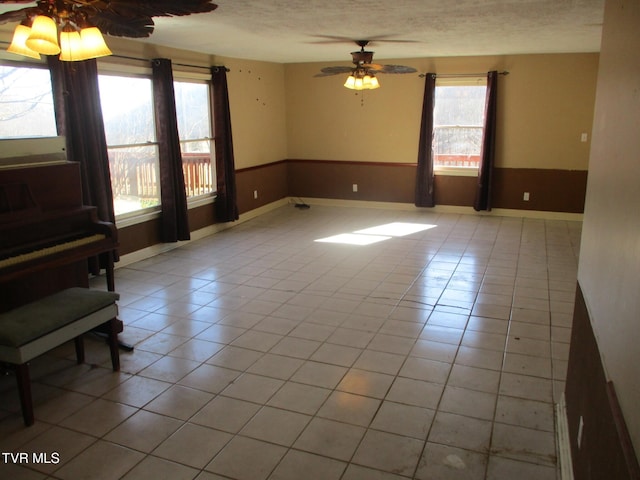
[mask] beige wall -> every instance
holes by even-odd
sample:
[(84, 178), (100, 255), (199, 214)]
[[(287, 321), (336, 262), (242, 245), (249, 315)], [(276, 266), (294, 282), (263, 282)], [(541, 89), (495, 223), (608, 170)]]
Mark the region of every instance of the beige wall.
[[(499, 77), (499, 129), (497, 151), (497, 166), (508, 168), (532, 168), (582, 170), (587, 169), (590, 142), (582, 143), (579, 138), (584, 131), (590, 138), (598, 61), (598, 54), (577, 54), (533, 55), (385, 60), (380, 63), (398, 63), (415, 67), (420, 72), (451, 73), (470, 73), (508, 70), (511, 74)], [(323, 66), (342, 63), (286, 64), (287, 133), (289, 158), (410, 163), (416, 163), (419, 126), (425, 80), (416, 74), (394, 75), (379, 75), (382, 86), (379, 90), (357, 95), (342, 86), (345, 75), (314, 78)]]
[(287, 157), (284, 76), (284, 66), (280, 64), (226, 58), (219, 61), (230, 69), (227, 77), (229, 89), (236, 168), (239, 169), (266, 164), (282, 160)]
[(635, 0), (607, 0), (606, 6), (592, 145), (579, 269), (579, 277), (608, 379), (613, 381), (636, 452), (640, 453), (640, 351), (638, 344), (640, 332), (640, 217), (637, 212), (640, 201), (640, 134), (640, 63), (637, 58), (640, 47), (640, 3)]
[[(505, 57), (505, 68), (512, 73), (502, 81), (503, 92), (499, 107), (503, 115), (501, 123), (502, 132), (500, 144), (502, 151), (498, 150), (501, 166), (516, 168), (534, 168), (586, 170), (588, 163), (598, 63), (598, 54), (557, 54), (553, 55), (530, 55)], [(581, 142), (581, 133), (587, 133), (587, 142)]]
[[(207, 55), (118, 38), (108, 38), (108, 43), (115, 54), (148, 59), (159, 57), (171, 58), (175, 69), (204, 73), (207, 70), (187, 68), (183, 65), (225, 65), (229, 70), (227, 77), (231, 110), (236, 168), (240, 169), (282, 160), (286, 157), (286, 131), (284, 83), (284, 66), (280, 64), (236, 59)], [(115, 57), (105, 57), (100, 63), (128, 63), (140, 66), (140, 62), (131, 62)]]

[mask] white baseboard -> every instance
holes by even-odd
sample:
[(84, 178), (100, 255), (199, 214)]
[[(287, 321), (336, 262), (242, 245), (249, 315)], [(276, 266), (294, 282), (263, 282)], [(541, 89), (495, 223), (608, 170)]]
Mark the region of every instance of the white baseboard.
[(558, 462), (558, 470), (559, 480), (573, 480), (574, 476), (573, 475), (571, 451), (567, 418), (565, 396), (563, 394), (558, 404), (556, 404), (556, 422), (557, 440)]
[(346, 207), (372, 208), (405, 211), (416, 211), (451, 214), (461, 214), (491, 216), (517, 217), (555, 220), (578, 221), (583, 221), (583, 214), (575, 213), (528, 210), (506, 209), (495, 208), (490, 211), (475, 211), (473, 207), (440, 205), (430, 208), (421, 208), (411, 204), (405, 203), (331, 199), (317, 198), (304, 198), (303, 201), (310, 205)]

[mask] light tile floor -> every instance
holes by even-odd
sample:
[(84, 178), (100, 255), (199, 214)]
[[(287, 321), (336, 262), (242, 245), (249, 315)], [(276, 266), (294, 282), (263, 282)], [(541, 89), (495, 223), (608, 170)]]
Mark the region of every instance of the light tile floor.
[[(284, 207), (210, 237), (117, 270), (124, 341), (135, 345), (134, 353), (121, 353), (122, 372), (110, 372), (108, 350), (101, 339), (87, 338), (87, 365), (75, 366), (72, 345), (65, 345), (32, 362), (36, 425), (23, 428), (12, 375), (0, 379), (0, 452), (28, 452), (28, 463), (0, 462), (1, 479), (173, 479), (304, 480), (480, 479), (556, 480), (557, 462), (553, 406), (563, 390), (568, 353), (581, 223), (565, 221), (314, 206), (310, 211)], [(395, 235), (407, 224), (432, 225), (429, 229), (364, 246), (318, 242), (314, 240), (391, 223)], [(34, 452), (60, 461), (34, 463)], [(104, 279), (94, 279), (94, 288), (104, 288)]]

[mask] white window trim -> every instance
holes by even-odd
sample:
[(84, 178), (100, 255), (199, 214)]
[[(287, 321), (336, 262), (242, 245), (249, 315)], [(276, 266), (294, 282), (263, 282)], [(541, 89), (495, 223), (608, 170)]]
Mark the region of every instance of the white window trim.
[(477, 177), (479, 173), (478, 169), (475, 167), (438, 166), (434, 165), (434, 175), (451, 176)]
[(115, 216), (115, 223), (118, 228), (123, 228), (138, 224), (144, 223), (161, 217), (161, 210), (160, 205), (130, 212), (119, 214)]
[[(487, 81), (487, 76), (469, 77), (445, 77), (436, 78), (436, 88), (439, 86), (477, 86), (486, 85)], [(474, 167), (452, 166), (439, 166), (434, 164), (434, 175), (472, 177), (477, 177), (479, 174), (478, 168)]]
[[(174, 82), (180, 82), (204, 84), (208, 86), (211, 79), (211, 74), (198, 72), (179, 70), (181, 71), (174, 71)], [(196, 208), (203, 205), (214, 203), (218, 192), (214, 190), (213, 192), (191, 197), (187, 197), (187, 209)], [(180, 139), (179, 143), (197, 142), (206, 140), (215, 145), (215, 138), (212, 130), (209, 137), (184, 140)], [(210, 127), (213, 127), (213, 112), (211, 106), (209, 107), (210, 123)], [(211, 153), (212, 168), (216, 169), (214, 150)], [(211, 104), (211, 90), (209, 86), (208, 96), (209, 98), (209, 104)]]

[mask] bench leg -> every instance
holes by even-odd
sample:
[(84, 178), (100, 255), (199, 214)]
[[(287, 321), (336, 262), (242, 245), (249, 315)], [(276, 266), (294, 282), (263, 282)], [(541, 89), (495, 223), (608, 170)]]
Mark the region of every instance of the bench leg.
[(81, 334), (74, 339), (75, 347), (76, 354), (77, 364), (83, 364), (85, 360), (85, 352), (83, 338)]
[(113, 371), (119, 371), (120, 369), (119, 351), (118, 330), (118, 326), (119, 326), (117, 318), (113, 318), (108, 322), (108, 339), (111, 357)]
[(30, 378), (28, 364), (24, 363), (25, 364), (15, 365), (17, 383), (24, 423), (27, 427), (33, 425), (34, 419)]

